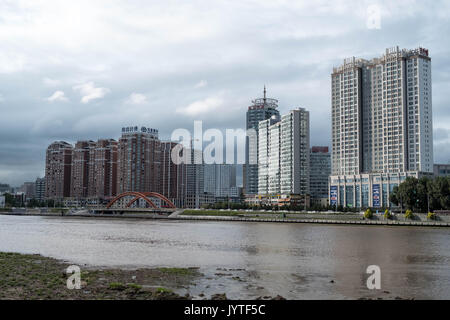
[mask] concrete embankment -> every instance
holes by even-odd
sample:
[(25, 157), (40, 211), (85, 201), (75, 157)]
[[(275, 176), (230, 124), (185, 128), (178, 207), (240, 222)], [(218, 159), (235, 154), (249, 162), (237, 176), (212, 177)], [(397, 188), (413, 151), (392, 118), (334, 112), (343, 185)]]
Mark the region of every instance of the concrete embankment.
[(271, 218), (257, 218), (235, 217), (206, 216), (205, 216), (178, 216), (177, 219), (182, 220), (191, 220), (224, 221), (258, 222), (285, 223), (307, 223), (330, 224), (359, 225), (383, 225), (406, 226), (420, 226), (443, 227), (450, 227), (450, 223), (446, 222), (435, 222), (413, 221), (380, 220), (343, 220), (321, 219), (293, 219)]
[(398, 220), (386, 220), (382, 219), (372, 220), (363, 219), (355, 215), (358, 218), (340, 219), (325, 218), (319, 214), (311, 214), (305, 215), (309, 218), (293, 218), (291, 215), (289, 218), (269, 217), (221, 216), (197, 215), (182, 215), (182, 210), (178, 210), (171, 214), (141, 213), (107, 214), (94, 214), (84, 211), (73, 213), (65, 213), (63, 216), (59, 213), (47, 213), (43, 212), (39, 213), (35, 212), (31, 213), (25, 212), (0, 212), (3, 215), (32, 216), (61, 217), (111, 218), (126, 219), (156, 219), (171, 220), (194, 221), (212, 221), (235, 222), (258, 222), (281, 223), (301, 223), (353, 225), (369, 225), (402, 226), (417, 226), (440, 227), (450, 227), (450, 223), (446, 221)]

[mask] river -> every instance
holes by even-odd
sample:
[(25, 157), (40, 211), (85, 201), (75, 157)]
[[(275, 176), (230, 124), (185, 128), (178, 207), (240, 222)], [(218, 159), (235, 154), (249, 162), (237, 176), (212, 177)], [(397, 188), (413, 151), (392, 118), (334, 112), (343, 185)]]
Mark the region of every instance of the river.
[[(41, 254), (87, 267), (118, 267), (125, 268), (148, 267), (199, 267), (206, 277), (188, 290), (193, 295), (203, 293), (208, 294), (225, 292), (230, 299), (252, 299), (262, 296), (280, 295), (289, 299), (339, 299), (380, 298), (450, 299), (450, 230), (446, 228), (413, 227), (361, 226), (299, 224), (226, 222), (83, 218), (59, 217), (9, 216), (0, 215), (0, 251)], [(365, 269), (370, 265), (378, 265), (381, 270), (381, 290), (368, 290), (366, 283), (368, 276)]]

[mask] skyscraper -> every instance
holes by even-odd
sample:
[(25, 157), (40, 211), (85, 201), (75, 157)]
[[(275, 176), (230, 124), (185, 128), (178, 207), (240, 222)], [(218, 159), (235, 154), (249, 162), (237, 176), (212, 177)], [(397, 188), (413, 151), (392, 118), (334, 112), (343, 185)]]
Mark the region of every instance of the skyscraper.
[(87, 197), (88, 193), (89, 180), (90, 158), (91, 149), (95, 148), (95, 142), (91, 141), (78, 141), (75, 145), (73, 152), (72, 162), (71, 183), (71, 197), (79, 199)]
[(345, 206), (389, 206), (388, 198), (392, 189), (408, 175), (417, 176), (422, 173), (431, 173), (433, 169), (432, 104), (431, 95), (431, 60), (426, 49), (401, 50), (397, 47), (386, 50), (382, 57), (369, 60), (352, 58), (344, 60), (344, 64), (334, 69), (331, 77), (332, 95), (332, 172), (330, 192), (331, 204), (339, 204)]
[(312, 146), (310, 154), (310, 189), (311, 199), (313, 203), (325, 205), (327, 204), (328, 192), (328, 180), (331, 173), (331, 155), (327, 146)]
[(100, 139), (90, 148), (89, 167), (89, 183), (88, 196), (91, 197), (105, 199), (117, 195), (118, 175), (118, 142), (113, 139)]
[(310, 154), (310, 130), (309, 111), (303, 108), (298, 108), (281, 117), (281, 135), (280, 160), (281, 166), (280, 181), (282, 194), (299, 194), (304, 195), (309, 194)]
[(204, 192), (212, 194), (216, 197), (230, 197), (232, 193), (232, 188), (236, 186), (236, 166), (232, 164), (204, 164)]
[[(274, 130), (270, 130), (271, 126), (277, 123), (280, 119), (274, 116), (269, 119), (259, 122), (258, 129), (258, 151), (259, 149), (258, 158), (258, 194), (269, 194), (269, 162), (271, 158), (270, 146), (276, 144), (272, 141), (275, 137)], [(273, 162), (274, 157), (272, 157), (272, 166), (274, 165)], [(279, 142), (279, 134), (277, 137), (278, 144)], [(277, 147), (275, 152), (278, 152)], [(279, 158), (276, 159), (279, 161)]]
[(122, 128), (122, 135), (119, 141), (118, 162), (119, 171), (118, 184), (118, 188), (117, 193), (121, 193), (129, 191), (150, 192), (159, 192), (160, 183), (158, 170), (160, 165), (160, 141), (158, 138), (158, 130), (144, 127), (140, 128), (136, 127), (130, 127)]
[(160, 193), (168, 198), (178, 207), (184, 206), (186, 189), (186, 164), (183, 163), (179, 164), (174, 163), (171, 156), (173, 149), (180, 144), (173, 142), (161, 142), (161, 166), (159, 171), (161, 184), (160, 189)]
[(185, 206), (189, 208), (199, 208), (204, 202), (204, 174), (203, 153), (201, 150), (197, 150), (192, 148), (183, 150), (183, 152), (190, 152), (190, 163), (185, 164), (186, 170), (186, 189)]
[(71, 173), (73, 149), (72, 145), (63, 141), (57, 141), (48, 146), (46, 153), (46, 165), (45, 169), (46, 189), (46, 198), (50, 199), (59, 200), (70, 196)]
[(281, 117), (281, 121), (277, 121), (276, 117), (259, 122), (259, 155), (258, 162), (260, 171), (258, 177), (259, 195), (272, 195), (276, 194), (291, 195), (304, 195), (309, 194), (309, 176), (310, 172), (309, 149), (309, 112), (302, 108), (298, 108)]
[(258, 128), (259, 122), (270, 118), (273, 116), (279, 120), (279, 112), (276, 108), (278, 107), (278, 102), (276, 99), (266, 98), (266, 89), (264, 86), (264, 94), (263, 98), (259, 98), (252, 101), (252, 105), (248, 107), (246, 118), (246, 125), (247, 133), (254, 129), (256, 141), (253, 141), (247, 137), (246, 144), (246, 163), (244, 167), (244, 193), (249, 195), (258, 193), (258, 164), (256, 163), (258, 158)]

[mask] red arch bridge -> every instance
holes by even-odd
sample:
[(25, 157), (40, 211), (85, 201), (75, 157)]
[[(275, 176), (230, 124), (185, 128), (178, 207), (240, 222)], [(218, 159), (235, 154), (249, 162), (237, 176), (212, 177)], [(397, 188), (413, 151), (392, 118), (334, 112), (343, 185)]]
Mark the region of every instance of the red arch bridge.
[(146, 211), (168, 213), (172, 212), (176, 210), (176, 206), (168, 198), (161, 194), (156, 192), (144, 192), (128, 191), (130, 192), (125, 192), (116, 196), (106, 205), (105, 209), (95, 210), (98, 212), (102, 212), (104, 213), (109, 212), (114, 213), (135, 212), (139, 212)]

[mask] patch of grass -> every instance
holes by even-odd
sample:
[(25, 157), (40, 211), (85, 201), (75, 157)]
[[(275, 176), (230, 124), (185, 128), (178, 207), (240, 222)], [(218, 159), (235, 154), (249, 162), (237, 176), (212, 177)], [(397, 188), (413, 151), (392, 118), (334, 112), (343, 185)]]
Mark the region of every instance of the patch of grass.
[(142, 288), (142, 286), (134, 283), (129, 283), (127, 286), (128, 288), (133, 290), (136, 291), (140, 291)]
[(187, 275), (194, 275), (195, 273), (196, 272), (192, 269), (182, 268), (158, 268), (161, 272), (169, 274), (186, 276)]
[(181, 214), (184, 215), (192, 215), (199, 216), (203, 215), (210, 216), (234, 216), (243, 215), (244, 213), (245, 212), (233, 211), (229, 211), (209, 210), (183, 210), (185, 211)]
[(113, 290), (116, 290), (121, 291), (126, 289), (126, 286), (121, 283), (117, 282), (113, 282), (109, 284), (109, 288)]
[(159, 287), (156, 289), (157, 293), (172, 293), (173, 291), (169, 289), (163, 287)]
[(49, 209), (49, 212), (54, 213), (61, 213), (62, 210), (63, 213), (67, 213), (69, 209), (65, 208), (53, 208)]

